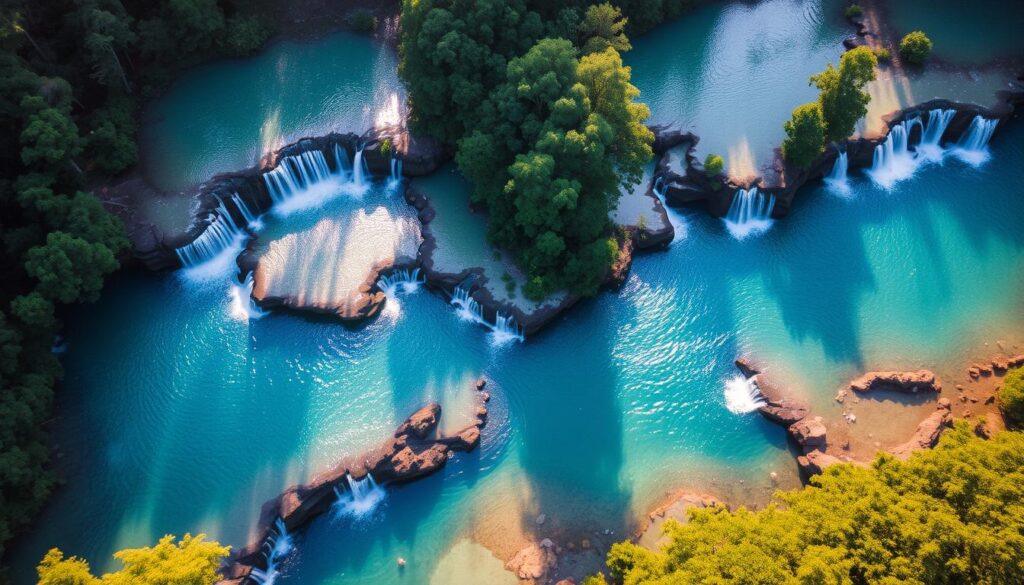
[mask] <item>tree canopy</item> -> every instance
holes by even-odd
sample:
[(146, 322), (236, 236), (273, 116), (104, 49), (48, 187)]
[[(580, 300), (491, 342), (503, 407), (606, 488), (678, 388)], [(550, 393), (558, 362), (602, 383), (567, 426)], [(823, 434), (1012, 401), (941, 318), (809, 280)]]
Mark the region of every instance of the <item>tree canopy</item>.
[(783, 156), (787, 162), (798, 168), (805, 168), (822, 152), (825, 139), (825, 124), (820, 105), (817, 101), (799, 106), (793, 111), (791, 119), (783, 125), (787, 136), (782, 145)]
[(863, 88), (869, 82), (875, 79), (876, 57), (870, 48), (862, 46), (848, 51), (842, 55), (838, 69), (829, 64), (824, 72), (811, 76), (810, 82), (820, 90), (819, 102), (826, 129), (826, 140), (831, 141), (840, 141), (849, 137), (853, 132), (857, 122), (866, 114), (870, 96)]
[(124, 565), (120, 570), (97, 577), (92, 574), (88, 562), (76, 557), (67, 557), (58, 549), (51, 549), (36, 568), (39, 576), (38, 585), (208, 585), (218, 580), (217, 570), (222, 559), (228, 555), (229, 549), (214, 541), (205, 541), (205, 535), (194, 536), (187, 534), (177, 542), (171, 535), (164, 536), (154, 547), (120, 550), (113, 556)]
[[(987, 441), (976, 437), (965, 422), (946, 432), (936, 449), (917, 452), (906, 463), (882, 454), (869, 469), (849, 464), (832, 465), (802, 490), (777, 493), (773, 504), (761, 511), (708, 509), (692, 510), (688, 525), (667, 521), (665, 531), (671, 541), (658, 553), (628, 542), (615, 544), (608, 555), (608, 566), (615, 581), (629, 585), (682, 583), (815, 584), (933, 584), (938, 583), (1007, 584), (1024, 582), (1024, 434), (1004, 431)], [(605, 582), (598, 576), (587, 584)]]
[(1024, 368), (1016, 368), (1008, 372), (1004, 378), (998, 394), (999, 398), (999, 405), (1003, 412), (1010, 421), (1017, 424), (1024, 424)]

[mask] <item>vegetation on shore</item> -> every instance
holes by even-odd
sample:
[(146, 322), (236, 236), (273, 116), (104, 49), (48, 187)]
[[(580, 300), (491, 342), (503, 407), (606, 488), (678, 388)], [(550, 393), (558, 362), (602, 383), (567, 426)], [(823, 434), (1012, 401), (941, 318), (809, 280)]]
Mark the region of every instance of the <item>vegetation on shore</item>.
[(922, 31), (913, 31), (902, 38), (899, 45), (899, 52), (901, 57), (910, 64), (917, 65), (923, 64), (929, 57), (933, 48), (933, 44), (929, 37)]
[(194, 536), (187, 534), (177, 542), (171, 535), (164, 536), (155, 546), (136, 549), (126, 549), (114, 553), (114, 558), (122, 563), (123, 569), (99, 577), (93, 576), (88, 562), (76, 557), (67, 557), (58, 549), (51, 549), (37, 567), (38, 585), (132, 585), (155, 584), (178, 585), (208, 585), (218, 580), (217, 571), (222, 561), (229, 554), (229, 548), (212, 541), (205, 540), (205, 535)]
[(1024, 368), (1016, 368), (1007, 373), (1002, 381), (1002, 385), (998, 392), (999, 405), (1004, 415), (1011, 423), (1019, 425), (1024, 424)]
[(566, 6), (548, 23), (523, 0), (508, 2), (471, 2), (467, 0), (406, 0), (403, 7), (400, 73), (409, 90), (414, 127), (456, 147), (456, 164), (474, 186), (473, 200), (488, 209), (491, 243), (511, 251), (529, 278), (522, 291), (530, 299), (540, 299), (562, 287), (583, 295), (594, 295), (619, 251), (607, 216), (617, 203), (622, 185), (634, 185), (642, 178), (642, 167), (652, 156), (653, 135), (642, 123), (650, 115), (647, 106), (634, 102), (640, 93), (630, 82), (630, 69), (623, 66), (619, 51), (631, 47), (623, 31), (628, 20), (611, 4), (592, 5), (583, 12)]
[[(906, 463), (882, 454), (869, 469), (850, 464), (832, 465), (802, 490), (777, 493), (774, 502), (762, 511), (710, 509), (691, 510), (689, 524), (667, 521), (665, 531), (671, 541), (658, 553), (629, 542), (614, 544), (606, 560), (613, 582), (629, 585), (683, 583), (770, 583), (889, 584), (976, 583), (1007, 584), (1024, 582), (1024, 432), (1002, 432), (987, 441), (975, 436), (967, 422), (957, 422), (935, 449), (916, 452)], [(608, 583), (602, 575), (585, 580), (585, 585)]]
[(853, 133), (857, 122), (866, 114), (871, 95), (863, 90), (866, 84), (875, 79), (876, 56), (870, 48), (863, 46), (848, 51), (841, 56), (839, 68), (829, 63), (825, 70), (810, 77), (810, 83), (819, 89), (818, 101), (799, 106), (793, 111), (792, 118), (783, 125), (787, 135), (782, 147), (783, 156), (788, 163), (798, 168), (805, 168), (821, 153), (828, 142), (838, 142), (846, 139)]
[(152, 95), (182, 69), (216, 56), (246, 54), (262, 44), (269, 34), (265, 26), (230, 0), (49, 0), (0, 0), (0, 167), (0, 283), (0, 388), (0, 503), (0, 557), (7, 541), (34, 517), (57, 481), (47, 467), (51, 445), (44, 426), (50, 415), (54, 386), (63, 372), (52, 351), (66, 305), (97, 300), (106, 276), (113, 272), (128, 245), (122, 224), (89, 192), (91, 186), (136, 164), (135, 126), (139, 99)]

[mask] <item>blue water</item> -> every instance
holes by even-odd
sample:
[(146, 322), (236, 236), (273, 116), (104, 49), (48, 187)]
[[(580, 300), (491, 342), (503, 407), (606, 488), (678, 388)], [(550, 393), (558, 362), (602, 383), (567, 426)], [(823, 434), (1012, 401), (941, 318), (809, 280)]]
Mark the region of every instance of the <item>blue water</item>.
[[(359, 452), (384, 438), (403, 417), (429, 399), (443, 402), (448, 429), (467, 423), (473, 410), (472, 380), (482, 374), (492, 381), (492, 415), (478, 452), (459, 456), (441, 475), (392, 491), (376, 517), (357, 526), (320, 520), (297, 539), (298, 551), (285, 565), (284, 583), (427, 583), (439, 559), (456, 540), (468, 536), (509, 556), (520, 533), (569, 541), (619, 538), (669, 490), (703, 487), (726, 496), (768, 493), (770, 470), (790, 479), (795, 469), (782, 432), (755, 415), (734, 415), (724, 407), (723, 388), (737, 354), (751, 352), (771, 364), (773, 375), (826, 414), (835, 388), (865, 368), (930, 366), (942, 373), (957, 369), (989, 339), (1017, 340), (1024, 315), (1024, 236), (1017, 225), (1024, 209), (1017, 187), (1024, 179), (1024, 129), (1019, 124), (996, 136), (992, 160), (979, 171), (950, 159), (885, 192), (856, 175), (848, 199), (814, 186), (801, 193), (792, 213), (761, 238), (735, 242), (718, 219), (687, 211), (676, 218), (687, 229), (668, 250), (639, 258), (624, 288), (582, 303), (527, 343), (493, 348), (482, 328), (460, 320), (441, 298), (420, 290), (362, 329), (280, 313), (249, 323), (231, 318), (226, 280), (198, 286), (176, 274), (123, 274), (112, 279), (98, 305), (76, 313), (68, 324), (67, 379), (58, 397), (56, 432), (67, 486), (58, 491), (33, 532), (11, 551), (16, 577), (27, 581), (34, 563), (52, 545), (109, 569), (112, 550), (150, 543), (163, 534), (202, 530), (237, 547), (247, 540), (261, 502), (342, 456)], [(409, 561), (403, 572), (394, 567), (397, 555)], [(549, 518), (540, 528), (532, 520), (541, 512)]]

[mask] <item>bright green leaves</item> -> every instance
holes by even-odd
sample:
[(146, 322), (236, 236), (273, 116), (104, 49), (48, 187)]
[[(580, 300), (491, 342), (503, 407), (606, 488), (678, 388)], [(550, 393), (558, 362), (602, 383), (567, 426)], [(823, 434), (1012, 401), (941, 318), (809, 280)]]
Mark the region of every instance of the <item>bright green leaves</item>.
[(870, 96), (863, 88), (869, 82), (875, 79), (874, 69), (877, 65), (877, 58), (869, 47), (858, 47), (843, 54), (838, 70), (829, 64), (824, 72), (811, 76), (810, 81), (820, 90), (819, 101), (826, 128), (826, 139), (830, 141), (842, 141), (853, 133), (857, 121), (866, 114)]
[(787, 137), (784, 141), (782, 147), (783, 156), (787, 162), (798, 168), (806, 168), (823, 150), (825, 138), (825, 124), (820, 105), (816, 102), (811, 102), (797, 107), (793, 110), (791, 120), (785, 122), (784, 127)]

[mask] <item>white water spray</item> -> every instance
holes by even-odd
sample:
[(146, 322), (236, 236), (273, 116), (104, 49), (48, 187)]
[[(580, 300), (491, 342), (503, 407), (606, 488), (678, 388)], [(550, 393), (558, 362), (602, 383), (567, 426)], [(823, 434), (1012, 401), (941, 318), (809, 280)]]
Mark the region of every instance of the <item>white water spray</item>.
[(484, 316), (481, 305), (471, 296), (467, 290), (460, 286), (455, 288), (450, 303), (456, 307), (456, 313), (460, 319), (475, 322), (489, 329), (492, 345), (497, 347), (513, 341), (524, 341), (524, 335), (515, 318), (498, 311), (496, 315), (495, 323), (489, 323)]
[(847, 175), (848, 171), (848, 154), (844, 151), (839, 151), (831, 173), (825, 178), (825, 182), (832, 191), (843, 196), (849, 194), (850, 188)]
[(757, 385), (755, 377), (747, 378), (741, 375), (736, 375), (726, 381), (724, 391), (725, 402), (728, 410), (735, 414), (742, 414), (752, 412), (765, 405), (765, 400)]
[(952, 109), (934, 109), (929, 112), (927, 120), (924, 124), (922, 130), (921, 140), (916, 149), (920, 156), (927, 160), (940, 163), (945, 153), (941, 143), (942, 137), (957, 112)]
[(952, 150), (952, 154), (971, 166), (979, 167), (989, 160), (990, 156), (988, 144), (999, 123), (999, 119), (987, 119), (979, 115), (972, 120), (969, 127)]
[(748, 190), (740, 189), (736, 191), (724, 222), (731, 235), (738, 240), (742, 240), (752, 235), (756, 235), (767, 231), (773, 223), (771, 217), (775, 203), (775, 195), (761, 193), (756, 186)]
[(371, 516), (386, 496), (386, 491), (376, 483), (371, 474), (368, 473), (362, 480), (356, 480), (346, 474), (347, 490), (341, 490), (337, 485), (334, 489), (337, 498), (332, 507), (332, 516), (336, 519), (346, 518), (354, 520), (360, 520)]
[(238, 320), (250, 320), (259, 319), (268, 313), (258, 306), (252, 296), (252, 292), (254, 284), (254, 275), (250, 271), (241, 283), (232, 282), (230, 286), (231, 310), (231, 316)]
[(279, 517), (270, 531), (262, 546), (262, 551), (266, 560), (266, 570), (253, 568), (248, 577), (258, 585), (273, 585), (279, 573), (279, 564), (293, 549), (293, 542), (285, 527), (283, 520)]

